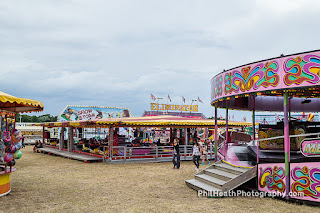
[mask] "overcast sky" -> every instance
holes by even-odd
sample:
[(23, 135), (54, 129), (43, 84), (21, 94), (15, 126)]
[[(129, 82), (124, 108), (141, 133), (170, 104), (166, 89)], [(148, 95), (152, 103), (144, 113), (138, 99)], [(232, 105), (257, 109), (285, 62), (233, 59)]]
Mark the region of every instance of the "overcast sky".
[[(166, 102), (169, 94), (174, 104), (182, 104), (181, 96), (185, 96), (186, 104), (190, 104), (192, 99), (200, 98), (205, 104), (199, 103), (199, 108), (207, 117), (212, 116), (214, 111), (210, 104), (210, 81), (213, 76), (226, 69), (263, 59), (299, 52), (320, 49), (319, 29), (320, 0), (227, 0), (223, 1), (213, 0), (112, 0), (54, 0), (50, 1), (40, 0), (2, 0), (0, 4), (0, 68), (1, 90), (12, 95), (43, 101), (45, 108), (44, 113), (59, 115), (66, 105), (84, 105), (128, 107), (135, 116), (141, 116), (144, 110), (150, 110), (150, 93)], [(232, 112), (236, 118), (243, 118), (242, 114)]]

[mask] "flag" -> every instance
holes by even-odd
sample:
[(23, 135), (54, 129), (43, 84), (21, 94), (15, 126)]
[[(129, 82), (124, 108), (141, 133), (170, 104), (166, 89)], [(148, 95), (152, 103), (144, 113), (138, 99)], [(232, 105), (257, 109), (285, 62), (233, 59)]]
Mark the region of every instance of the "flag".
[(151, 93), (151, 98), (154, 102), (156, 100), (155, 95), (154, 97)]
[(198, 97), (198, 101), (202, 103), (203, 103), (201, 99)]
[(311, 122), (314, 118), (316, 116), (312, 113), (309, 113), (307, 117), (307, 121)]
[(171, 103), (171, 99), (168, 93), (168, 99)]
[(182, 100), (185, 104), (185, 99), (182, 95)]

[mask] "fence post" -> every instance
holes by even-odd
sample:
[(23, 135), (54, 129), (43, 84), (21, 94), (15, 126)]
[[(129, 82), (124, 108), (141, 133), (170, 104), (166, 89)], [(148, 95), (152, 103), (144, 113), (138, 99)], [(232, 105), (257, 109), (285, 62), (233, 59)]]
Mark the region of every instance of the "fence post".
[(105, 160), (105, 146), (103, 146), (103, 159), (102, 161), (104, 164)]
[(158, 146), (156, 146), (156, 161), (158, 161)]

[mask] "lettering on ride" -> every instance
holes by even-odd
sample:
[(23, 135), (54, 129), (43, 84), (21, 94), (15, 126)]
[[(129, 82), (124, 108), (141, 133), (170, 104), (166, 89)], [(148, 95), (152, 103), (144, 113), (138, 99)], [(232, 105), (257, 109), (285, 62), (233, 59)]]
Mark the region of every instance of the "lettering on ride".
[(198, 112), (198, 105), (175, 105), (165, 104), (151, 103), (151, 110), (164, 111), (169, 111), (167, 110), (176, 111), (183, 111)]
[(79, 116), (79, 120), (88, 120), (96, 117), (96, 116), (92, 109), (83, 109), (85, 110), (81, 110), (77, 112), (78, 116)]
[(304, 140), (301, 144), (301, 153), (305, 156), (307, 157), (320, 156), (320, 140)]

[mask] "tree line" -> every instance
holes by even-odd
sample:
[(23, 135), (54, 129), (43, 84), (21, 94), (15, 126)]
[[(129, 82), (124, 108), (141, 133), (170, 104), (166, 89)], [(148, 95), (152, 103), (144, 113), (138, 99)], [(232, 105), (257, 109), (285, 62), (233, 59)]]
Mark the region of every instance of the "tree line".
[(18, 114), (17, 113), (16, 122), (25, 122), (34, 123), (51, 122), (56, 122), (58, 116), (51, 116), (50, 114), (46, 114), (38, 116), (23, 115)]

